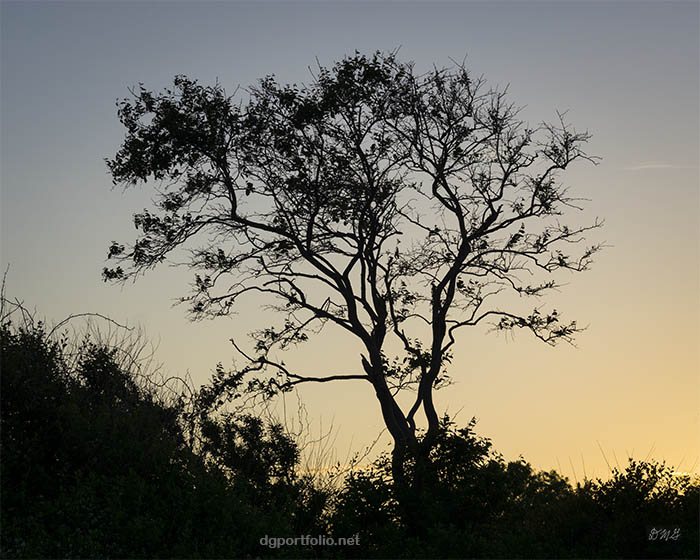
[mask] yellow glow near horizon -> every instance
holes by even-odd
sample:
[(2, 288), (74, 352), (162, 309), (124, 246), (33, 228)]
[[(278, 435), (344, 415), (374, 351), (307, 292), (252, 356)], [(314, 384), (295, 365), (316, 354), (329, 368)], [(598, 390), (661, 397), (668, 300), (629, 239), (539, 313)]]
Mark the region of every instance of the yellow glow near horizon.
[[(246, 330), (261, 323), (263, 301), (249, 300), (228, 320), (190, 324), (182, 307), (169, 308), (174, 298), (185, 295), (191, 276), (182, 269), (164, 266), (124, 289), (102, 284), (99, 275), (110, 240), (133, 240), (132, 213), (151, 206), (152, 185), (124, 192), (111, 188), (102, 158), (112, 157), (124, 135), (114, 112), (114, 100), (139, 81), (156, 90), (169, 85), (174, 74), (186, 74), (208, 85), (218, 79), (230, 92), (272, 72), (283, 82), (304, 82), (317, 55), (325, 65), (353, 51), (395, 50), (422, 69), (468, 56), (466, 65), (492, 85), (510, 83), (510, 97), (532, 124), (555, 116), (555, 109), (570, 110), (566, 117), (577, 127), (591, 131), (590, 153), (604, 157), (600, 166), (580, 166), (563, 176), (573, 195), (586, 198), (581, 223), (600, 215), (607, 223), (592, 239), (609, 244), (587, 273), (562, 278), (569, 285), (541, 303), (589, 326), (574, 347), (548, 348), (523, 332), (510, 341), (479, 328), (463, 331), (450, 372), (456, 384), (436, 394), (439, 411), (457, 415), (458, 425), (478, 417), (477, 434), (493, 439), (494, 449), (513, 460), (521, 454), (537, 468), (559, 470), (571, 478), (607, 474), (610, 465), (624, 468), (627, 454), (665, 460), (680, 470), (697, 473), (700, 450), (700, 212), (698, 162), (699, 3), (546, 3), (407, 3), (397, 10), (394, 3), (278, 3), (177, 3), (164, 10), (153, 3), (3, 3), (2, 8), (2, 142), (1, 257), (11, 265), (7, 291), (54, 321), (79, 312), (96, 311), (127, 324), (141, 324), (160, 347), (156, 355), (170, 374), (191, 374), (195, 383), (204, 383), (217, 363), (232, 364), (231, 336), (246, 342)], [(361, 382), (305, 387), (300, 391), (315, 435), (332, 421), (338, 430), (333, 452), (340, 459), (372, 442), (383, 427), (372, 387)], [(359, 367), (357, 342), (330, 331), (284, 359), (311, 374), (332, 370), (347, 374)], [(260, 41), (257, 30), (265, 28), (268, 39)], [(375, 450), (388, 450), (386, 437)]]

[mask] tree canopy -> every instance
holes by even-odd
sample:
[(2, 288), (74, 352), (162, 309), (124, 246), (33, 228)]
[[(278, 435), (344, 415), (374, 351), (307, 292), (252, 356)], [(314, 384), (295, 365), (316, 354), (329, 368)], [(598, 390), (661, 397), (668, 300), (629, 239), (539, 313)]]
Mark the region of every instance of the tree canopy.
[[(155, 208), (133, 216), (139, 235), (133, 246), (113, 242), (108, 254), (118, 265), (104, 270), (105, 280), (125, 280), (156, 266), (179, 247), (190, 250), (188, 264), (196, 271), (193, 293), (183, 298), (196, 318), (228, 315), (244, 296), (254, 296), (279, 310), (279, 323), (256, 332), (252, 350), (232, 341), (250, 363), (230, 378), (236, 384), (247, 374), (250, 387), (271, 395), (302, 383), (358, 379), (371, 383), (397, 450), (416, 444), (416, 415), (422, 411), (428, 423), (427, 442), (439, 431), (439, 417), (433, 402), (433, 391), (446, 381), (445, 369), (461, 329), (490, 321), (497, 330), (526, 329), (547, 344), (572, 340), (581, 329), (575, 321), (564, 321), (557, 311), (503, 309), (507, 292), (537, 299), (558, 287), (554, 272), (586, 270), (600, 245), (577, 247), (588, 231), (601, 225), (598, 218), (584, 226), (567, 224), (563, 216), (580, 207), (560, 181), (561, 172), (577, 161), (596, 162), (584, 150), (590, 134), (574, 130), (559, 113), (555, 122), (529, 127), (504, 91), (487, 87), (484, 78), (472, 75), (463, 64), (420, 73), (393, 54), (353, 54), (327, 68), (317, 67), (308, 85), (281, 85), (270, 75), (246, 91), (229, 96), (221, 85), (203, 86), (184, 76), (176, 76), (173, 87), (156, 94), (139, 85), (130, 98), (118, 102), (118, 115), (127, 132), (123, 144), (108, 166), (115, 184), (134, 185), (151, 180), (159, 181)], [(357, 370), (320, 376), (287, 367), (275, 352), (305, 341), (331, 323), (363, 344)], [(415, 390), (415, 399), (408, 411), (400, 408), (395, 395), (403, 390)], [(403, 348), (398, 356), (388, 355), (389, 346)]]

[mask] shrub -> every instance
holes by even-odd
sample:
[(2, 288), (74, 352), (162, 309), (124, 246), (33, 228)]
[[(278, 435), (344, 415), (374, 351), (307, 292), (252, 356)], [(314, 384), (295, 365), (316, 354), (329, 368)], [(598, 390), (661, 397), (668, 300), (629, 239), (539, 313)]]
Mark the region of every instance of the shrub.
[(40, 322), (17, 328), (7, 321), (0, 325), (2, 384), (1, 434), (2, 456), (2, 555), (8, 557), (233, 557), (260, 554), (259, 538), (266, 534), (300, 534), (316, 528), (325, 497), (313, 489), (310, 479), (296, 476), (298, 449), (277, 425), (265, 425), (254, 417), (208, 419), (206, 425), (196, 427), (202, 442), (198, 450), (187, 444), (192, 439), (185, 433), (181, 405), (165, 403), (159, 395), (138, 385), (134, 374), (117, 361), (116, 350), (86, 340), (80, 345), (77, 358), (68, 354), (68, 339), (53, 340)]

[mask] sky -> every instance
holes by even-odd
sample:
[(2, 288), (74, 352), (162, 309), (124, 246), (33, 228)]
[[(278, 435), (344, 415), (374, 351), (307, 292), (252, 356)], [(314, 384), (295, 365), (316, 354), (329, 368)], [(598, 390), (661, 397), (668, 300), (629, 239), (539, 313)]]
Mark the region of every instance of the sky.
[[(439, 411), (449, 411), (462, 426), (476, 416), (478, 434), (487, 437), (508, 460), (522, 456), (539, 469), (556, 469), (574, 480), (609, 474), (609, 467), (624, 466), (626, 456), (664, 460), (681, 471), (698, 470), (700, 431), (700, 219), (698, 163), (699, 81), (699, 2), (533, 2), (514, 2), (183, 2), (2, 2), (0, 42), (0, 256), (3, 270), (10, 264), (6, 294), (21, 300), (52, 322), (74, 313), (99, 312), (125, 324), (141, 326), (158, 347), (156, 357), (167, 372), (206, 382), (217, 362), (232, 365), (231, 336), (244, 341), (247, 329), (265, 319), (256, 302), (228, 318), (192, 324), (173, 300), (187, 293), (191, 275), (186, 269), (164, 266), (124, 287), (103, 284), (100, 275), (111, 240), (134, 241), (132, 214), (151, 206), (152, 185), (124, 191), (112, 186), (104, 160), (115, 155), (124, 134), (116, 116), (115, 102), (141, 81), (152, 91), (166, 87), (178, 73), (233, 91), (272, 73), (280, 82), (308, 82), (317, 58), (323, 66), (354, 52), (399, 51), (399, 57), (425, 70), (466, 58), (466, 65), (493, 85), (509, 86), (509, 100), (524, 107), (522, 117), (535, 124), (565, 110), (570, 123), (593, 134), (587, 150), (603, 159), (598, 166), (578, 165), (563, 176), (572, 193), (588, 199), (583, 218), (603, 217), (606, 226), (588, 238), (608, 245), (589, 272), (564, 278), (567, 286), (545, 302), (589, 328), (577, 338), (577, 345), (551, 348), (521, 332), (511, 339), (478, 328), (462, 334), (450, 372), (455, 384), (435, 394)], [(302, 388), (299, 393), (316, 433), (332, 426), (339, 460), (373, 441), (383, 429), (378, 404), (368, 384), (356, 381)], [(359, 365), (355, 342), (330, 334), (295, 354), (296, 365), (310, 375), (327, 373), (339, 364)], [(388, 449), (386, 436), (377, 449)]]

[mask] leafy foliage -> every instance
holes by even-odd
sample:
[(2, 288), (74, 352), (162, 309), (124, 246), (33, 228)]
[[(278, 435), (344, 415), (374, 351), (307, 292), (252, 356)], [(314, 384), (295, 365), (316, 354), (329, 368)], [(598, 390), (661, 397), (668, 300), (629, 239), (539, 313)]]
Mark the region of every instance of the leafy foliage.
[[(700, 481), (674, 475), (671, 468), (656, 463), (631, 461), (624, 471), (615, 470), (610, 480), (588, 480), (574, 487), (555, 471), (537, 472), (524, 460), (506, 462), (491, 449), (491, 442), (473, 434), (474, 420), (458, 431), (445, 417), (421, 479), (420, 492), (410, 491), (410, 502), (400, 495), (407, 489), (392, 483), (391, 458), (387, 455), (380, 457), (370, 469), (350, 475), (334, 503), (330, 524), (338, 535), (358, 532), (363, 546), (360, 556), (370, 557), (461, 558), (518, 558), (689, 558), (697, 556), (699, 544), (697, 519), (700, 512)], [(679, 528), (679, 540), (650, 540), (649, 535), (654, 526)], [(409, 468), (417, 469), (417, 462), (408, 461)]]
[[(185, 414), (181, 398), (166, 406), (155, 392), (144, 390), (129, 371), (115, 364), (115, 350), (84, 341), (78, 359), (68, 354), (69, 339), (49, 337), (41, 323), (19, 329), (6, 321), (0, 328), (2, 366), (1, 543), (3, 557), (383, 557), (684, 558), (697, 557), (700, 484), (686, 476), (676, 476), (666, 465), (631, 461), (624, 471), (614, 471), (609, 481), (589, 480), (575, 487), (555, 472), (537, 472), (523, 460), (507, 462), (492, 450), (491, 441), (474, 435), (474, 420), (460, 430), (445, 417), (427, 458), (421, 454), (407, 456), (403, 483), (394, 479), (391, 454), (381, 455), (371, 467), (352, 471), (331, 496), (299, 469), (299, 448), (280, 426), (266, 424), (254, 416), (211, 415), (208, 386), (201, 388), (193, 410)], [(359, 534), (360, 547), (294, 546), (273, 549), (260, 545), (261, 537), (320, 535), (343, 537)], [(681, 539), (649, 540), (650, 527), (679, 528)], [(213, 377), (212, 386), (231, 380), (223, 372)]]
[(49, 338), (43, 325), (18, 328), (6, 321), (0, 328), (2, 347), (2, 553), (4, 557), (226, 557), (258, 553), (261, 534), (308, 532), (316, 528), (319, 507), (325, 502), (322, 494), (312, 489), (308, 480), (297, 476), (298, 451), (279, 426), (266, 426), (255, 418), (210, 419), (198, 430), (199, 450), (186, 443), (193, 440), (187, 430), (182, 406), (164, 404), (157, 394), (138, 387), (132, 372), (118, 367), (114, 349), (84, 341), (77, 360), (67, 355), (68, 341)]

